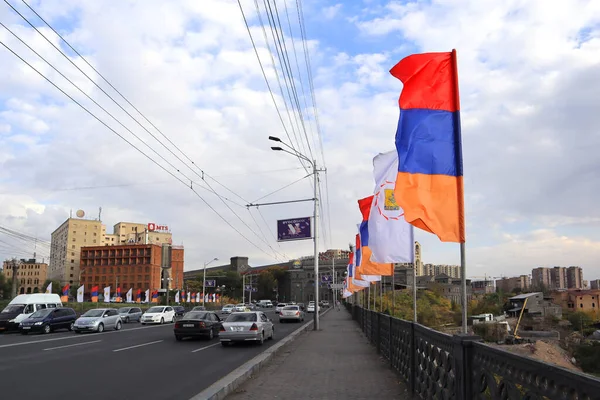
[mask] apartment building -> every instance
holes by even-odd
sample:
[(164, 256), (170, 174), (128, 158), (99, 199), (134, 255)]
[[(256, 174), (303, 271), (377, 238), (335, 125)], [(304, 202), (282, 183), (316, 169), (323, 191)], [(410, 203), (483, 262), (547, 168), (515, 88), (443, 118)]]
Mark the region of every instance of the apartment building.
[(121, 222), (114, 225), (112, 234), (106, 232), (106, 226), (99, 220), (76, 218), (69, 218), (51, 234), (51, 247), (48, 278), (59, 281), (63, 284), (79, 284), (80, 264), (80, 251), (83, 246), (111, 246), (136, 243), (140, 244), (150, 243), (159, 245), (172, 243), (172, 235), (167, 226), (161, 226), (154, 223), (143, 224), (139, 223)]
[(581, 267), (575, 266), (571, 266), (567, 268), (558, 266), (551, 268), (540, 267), (532, 270), (532, 283), (535, 288), (539, 290), (545, 288), (552, 290), (581, 289), (584, 288), (583, 272)]
[[(26, 260), (22, 258), (17, 264), (17, 276), (18, 294), (24, 294), (37, 293), (42, 290), (47, 277), (48, 264), (44, 263), (40, 263), (33, 259)], [(3, 271), (8, 283), (12, 282), (14, 270), (12, 261), (4, 261), (3, 266)]]
[(567, 287), (570, 289), (584, 289), (583, 272), (581, 267), (575, 266), (571, 266), (567, 268)]
[(591, 280), (589, 284), (590, 284), (590, 288), (593, 290), (599, 290), (600, 288), (600, 279), (595, 279), (597, 280)]
[(506, 277), (495, 281), (496, 289), (504, 292), (509, 293), (513, 292), (517, 289), (523, 291), (530, 289), (532, 285), (532, 279), (527, 275), (519, 275), (521, 276), (508, 278)]
[[(89, 293), (92, 287), (98, 285), (101, 289), (110, 285), (113, 293), (120, 286), (123, 294), (132, 287), (136, 291), (141, 288), (143, 292), (148, 289), (154, 290), (166, 288), (169, 281), (169, 288), (181, 288), (183, 284), (184, 250), (182, 246), (165, 246), (153, 244), (123, 244), (125, 245), (82, 247), (81, 252), (81, 284), (85, 285), (85, 292)], [(164, 251), (171, 247), (170, 268), (163, 268), (162, 263)]]
[(435, 276), (443, 274), (453, 278), (460, 278), (461, 274), (461, 267), (457, 265), (445, 265), (423, 264), (423, 276)]

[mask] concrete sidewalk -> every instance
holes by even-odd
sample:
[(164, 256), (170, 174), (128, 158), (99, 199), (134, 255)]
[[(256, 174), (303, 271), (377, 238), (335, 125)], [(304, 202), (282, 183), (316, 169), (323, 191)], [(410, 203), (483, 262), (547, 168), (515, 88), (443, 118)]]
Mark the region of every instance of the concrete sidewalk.
[(228, 400), (254, 399), (329, 399), (333, 400), (366, 399), (376, 399), (381, 400), (410, 398), (408, 391), (400, 379), (377, 354), (376, 349), (369, 344), (348, 312), (342, 307), (340, 311), (332, 310), (321, 318), (321, 331), (310, 331), (305, 333), (275, 356), (269, 365), (227, 397)]

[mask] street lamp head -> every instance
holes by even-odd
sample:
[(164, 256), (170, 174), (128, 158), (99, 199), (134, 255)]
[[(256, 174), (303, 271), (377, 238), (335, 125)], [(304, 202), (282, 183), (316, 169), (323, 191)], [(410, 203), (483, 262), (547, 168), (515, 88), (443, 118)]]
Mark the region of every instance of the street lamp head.
[(218, 258), (215, 257), (213, 260), (214, 261), (218, 261)]
[(268, 139), (273, 141), (280, 142), (281, 142), (281, 139), (277, 137), (271, 136), (269, 136)]
[(284, 150), (280, 147), (271, 147), (272, 150), (277, 151), (282, 151)]

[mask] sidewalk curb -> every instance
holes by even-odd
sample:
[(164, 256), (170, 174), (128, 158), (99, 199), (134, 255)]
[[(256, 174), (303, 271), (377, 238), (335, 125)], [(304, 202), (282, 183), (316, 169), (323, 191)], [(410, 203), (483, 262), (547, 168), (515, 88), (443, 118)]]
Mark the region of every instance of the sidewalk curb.
[[(254, 375), (260, 371), (274, 356), (280, 352), (283, 347), (292, 342), (302, 333), (311, 329), (314, 323), (313, 319), (287, 336), (271, 347), (259, 354), (193, 397), (189, 400), (221, 400), (234, 391)], [(330, 307), (319, 316), (321, 318), (335, 307)]]

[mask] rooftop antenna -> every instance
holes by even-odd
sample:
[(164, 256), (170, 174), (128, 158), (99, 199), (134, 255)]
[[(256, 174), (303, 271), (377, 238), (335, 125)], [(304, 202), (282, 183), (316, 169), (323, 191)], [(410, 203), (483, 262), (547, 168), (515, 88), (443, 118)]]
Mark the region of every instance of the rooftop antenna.
[(101, 221), (102, 207), (99, 207), (99, 215), (98, 219), (101, 223)]
[(70, 218), (72, 218), (72, 209), (70, 209)]

